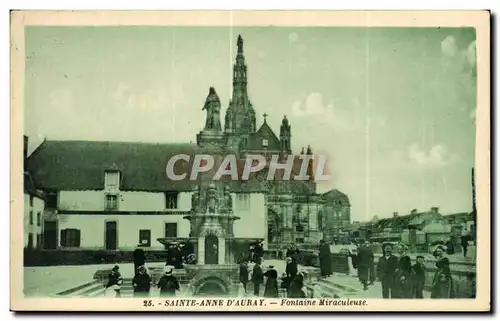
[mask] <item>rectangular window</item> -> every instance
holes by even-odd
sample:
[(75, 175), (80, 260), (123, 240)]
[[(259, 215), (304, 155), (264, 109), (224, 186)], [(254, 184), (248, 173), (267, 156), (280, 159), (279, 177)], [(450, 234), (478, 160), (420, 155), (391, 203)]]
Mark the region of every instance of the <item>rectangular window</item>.
[(29, 225), (33, 225), (33, 211), (31, 208), (29, 211)]
[(29, 197), (29, 206), (32, 207), (33, 207), (33, 197), (31, 194)]
[(303, 232), (304, 231), (304, 227), (301, 225), (297, 225), (296, 228), (296, 232)]
[(268, 147), (268, 140), (267, 139), (263, 139), (262, 142), (262, 146), (264, 147)]
[(37, 242), (36, 247), (38, 248), (42, 248), (42, 236), (41, 234), (37, 234)]
[(151, 231), (149, 230), (140, 230), (139, 233), (139, 244), (143, 246), (148, 246), (148, 248), (151, 244)]
[(28, 249), (32, 249), (33, 247), (33, 235), (34, 234), (30, 233), (28, 235), (28, 243), (27, 245)]
[(61, 230), (61, 246), (66, 247), (79, 247), (80, 245), (80, 230), (78, 229), (63, 229), (65, 230)]
[(37, 226), (41, 226), (41, 212), (37, 212)]
[(178, 193), (176, 192), (166, 192), (165, 195), (166, 209), (177, 209), (178, 207)]
[(106, 202), (105, 206), (106, 210), (110, 211), (117, 210), (118, 208), (118, 196), (116, 195), (106, 195)]
[(57, 209), (58, 201), (58, 194), (56, 193), (49, 193), (51, 194), (46, 194), (46, 199), (45, 207), (48, 209)]
[(304, 238), (296, 238), (296, 243), (298, 243), (299, 244), (304, 243)]
[(165, 237), (170, 238), (176, 238), (177, 236), (177, 223), (165, 223)]

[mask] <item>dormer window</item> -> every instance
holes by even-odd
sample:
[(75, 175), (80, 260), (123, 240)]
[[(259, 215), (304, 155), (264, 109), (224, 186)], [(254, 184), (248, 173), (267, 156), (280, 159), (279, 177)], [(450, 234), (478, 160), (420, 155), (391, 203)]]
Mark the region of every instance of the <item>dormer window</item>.
[(116, 164), (114, 164), (108, 168), (105, 172), (105, 189), (109, 191), (110, 190), (114, 191), (119, 190), (120, 186), (120, 174), (121, 174)]
[(268, 140), (266, 139), (262, 139), (262, 146), (264, 147), (268, 147)]

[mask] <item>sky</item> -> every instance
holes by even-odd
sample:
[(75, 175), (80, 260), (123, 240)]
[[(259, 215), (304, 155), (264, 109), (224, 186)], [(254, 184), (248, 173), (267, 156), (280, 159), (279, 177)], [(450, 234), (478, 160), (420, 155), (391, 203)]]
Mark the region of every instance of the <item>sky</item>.
[(319, 193), (335, 188), (347, 194), (351, 202), (351, 219), (359, 221), (369, 220), (372, 216), (389, 217), (394, 212), (407, 213), (412, 209), (424, 211), (436, 205), (443, 214), (472, 211), (471, 169), (474, 164), (476, 89), (475, 29), (469, 28), (412, 28), (268, 27), (26, 27), (25, 134), (29, 136), (31, 151), (45, 139), (168, 142), (196, 142), (196, 133), (203, 129), (205, 118), (202, 108), (210, 86), (214, 86), (222, 102), (222, 122), (232, 90), (232, 67), (236, 53), (237, 34), (242, 34), (248, 73), (248, 92), (257, 114), (257, 127), (262, 124), (264, 112), (268, 114), (267, 122), (278, 136), (282, 117), (287, 114), (292, 128), (292, 150), (298, 153), (303, 146), (311, 145), (313, 152), (328, 156), (332, 180), (318, 184)]

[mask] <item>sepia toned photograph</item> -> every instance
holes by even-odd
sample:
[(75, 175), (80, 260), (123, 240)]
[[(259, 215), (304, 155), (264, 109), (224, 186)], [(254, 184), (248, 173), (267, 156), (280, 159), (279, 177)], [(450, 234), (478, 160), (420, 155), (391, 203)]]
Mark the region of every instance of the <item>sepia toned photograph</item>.
[(489, 13), (480, 11), (461, 12), (261, 12), (257, 11), (155, 12), (73, 12), (13, 11), (12, 16), (12, 116), (11, 310), (105, 311), (397, 311), (490, 311), (490, 190)]

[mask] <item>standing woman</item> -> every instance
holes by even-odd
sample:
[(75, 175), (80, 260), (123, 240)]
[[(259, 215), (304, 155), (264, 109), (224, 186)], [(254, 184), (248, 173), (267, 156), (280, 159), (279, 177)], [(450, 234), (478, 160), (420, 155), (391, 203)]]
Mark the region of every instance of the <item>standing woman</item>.
[(396, 274), (394, 291), (397, 298), (414, 298), (415, 290), (415, 272), (414, 272), (411, 264), (411, 260), (409, 256), (405, 255), (406, 256), (401, 257), (398, 265), (398, 269)]
[(302, 273), (298, 273), (292, 281), (291, 280), (290, 289), (288, 294), (288, 298), (306, 298), (306, 294), (303, 290), (304, 282), (304, 277)]
[(264, 297), (271, 298), (278, 298), (278, 274), (276, 270), (275, 271), (274, 266), (270, 265), (268, 270), (263, 275), (267, 278), (266, 281), (264, 295)]
[(132, 281), (133, 286), (134, 290), (134, 297), (148, 297), (149, 295), (150, 288), (151, 284), (151, 279), (146, 270), (145, 266), (140, 266), (137, 272), (138, 272), (134, 277)]
[(439, 245), (435, 249), (433, 254), (437, 260), (436, 265), (437, 269), (434, 275), (432, 286), (431, 294), (431, 298), (454, 298), (455, 296), (453, 284), (453, 279), (451, 275), (451, 271), (449, 265), (450, 264), (449, 259), (444, 256), (446, 250), (443, 246)]

